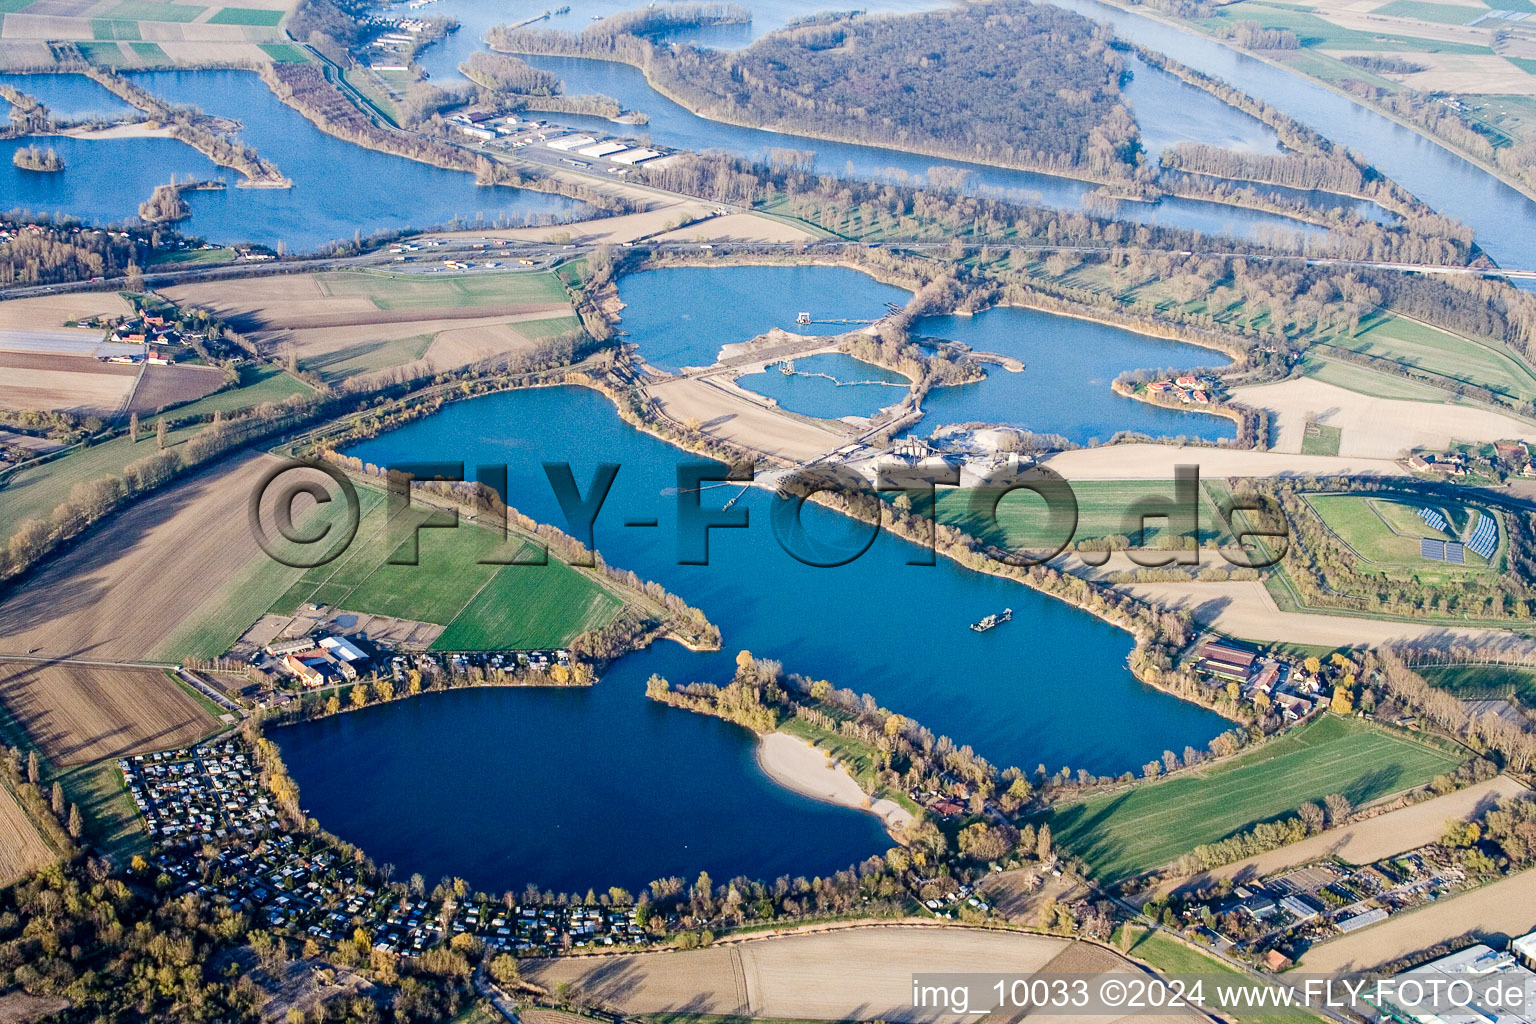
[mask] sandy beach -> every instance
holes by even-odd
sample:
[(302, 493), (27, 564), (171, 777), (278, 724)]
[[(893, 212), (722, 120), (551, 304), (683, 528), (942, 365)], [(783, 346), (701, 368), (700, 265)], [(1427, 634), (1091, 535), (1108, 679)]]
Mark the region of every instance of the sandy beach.
[(778, 784), (812, 799), (866, 811), (880, 817), (893, 834), (906, 828), (914, 820), (911, 813), (889, 799), (872, 801), (844, 767), (833, 762), (827, 754), (806, 741), (782, 732), (773, 732), (760, 738), (757, 753), (758, 763), (765, 773)]

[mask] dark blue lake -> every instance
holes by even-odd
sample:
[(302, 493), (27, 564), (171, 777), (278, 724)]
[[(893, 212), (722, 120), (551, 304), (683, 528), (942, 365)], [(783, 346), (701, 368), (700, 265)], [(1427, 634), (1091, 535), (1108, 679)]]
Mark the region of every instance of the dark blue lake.
[[(121, 223), (137, 218), (138, 205), (148, 199), (156, 185), (167, 183), (173, 173), (180, 179), (230, 177), (230, 172), (214, 164), (201, 153), (175, 140), (162, 138), (136, 138), (88, 140), (59, 136), (0, 140), (0, 209), (75, 216), (98, 224)], [(45, 173), (21, 170), (11, 163), (15, 150), (35, 144), (55, 149), (66, 163), (62, 171)], [(194, 207), (221, 193), (200, 192), (187, 194)], [(202, 226), (192, 226), (189, 231), (202, 231)]]
[[(569, 461), (576, 479), (585, 483), (599, 462), (622, 465), (595, 527), (595, 542), (607, 560), (660, 583), (704, 611), (723, 631), (723, 651), (701, 655), (665, 647), (646, 658), (625, 660), (588, 695), (553, 695), (548, 717), (528, 718), (546, 697), (518, 692), (447, 704), (428, 730), (407, 704), (366, 713), (382, 723), (365, 738), (373, 757), (361, 762), (341, 740), (370, 719), (303, 726), (283, 735), (284, 751), (310, 812), (340, 835), (408, 873), (433, 857), (452, 858), (466, 875), (492, 855), (507, 864), (505, 876), (470, 879), (477, 885), (522, 884), (514, 865), (533, 865), (547, 885), (567, 861), (604, 868), (581, 885), (666, 871), (682, 874), (736, 859), (720, 873), (773, 874), (780, 851), (696, 824), (721, 814), (721, 801), (752, 815), (749, 755), (683, 740), (643, 698), (643, 680), (657, 670), (675, 682), (729, 679), (739, 649), (782, 661), (787, 669), (857, 690), (1004, 765), (1086, 768), (1097, 773), (1129, 771), (1165, 749), (1203, 745), (1226, 725), (1219, 717), (1141, 685), (1125, 668), (1131, 637), (1081, 611), (1010, 581), (963, 570), (948, 560), (911, 566), (924, 552), (883, 533), (863, 556), (837, 569), (814, 568), (785, 552), (771, 523), (772, 494), (753, 488), (734, 506), (748, 514), (748, 528), (711, 530), (708, 565), (679, 565), (677, 465), (698, 460), (622, 423), (605, 397), (583, 389), (563, 387), (500, 394), (452, 404), (436, 415), (350, 448), (347, 453), (383, 466), (413, 459), (508, 465), (508, 501), (537, 520), (565, 525), (540, 463)], [(494, 814), (511, 782), (483, 768), (494, 758), (620, 756), (597, 747), (629, 749), (632, 740), (658, 774), (636, 771), (593, 789), (574, 775), (539, 804)], [(810, 505), (787, 543), (802, 554), (846, 544), (850, 521)], [(630, 816), (657, 822), (661, 846), (639, 848), (586, 827), (596, 812), (605, 820)], [(777, 841), (815, 855), (797, 860), (801, 872), (847, 857), (845, 846), (823, 858), (815, 836), (785, 827)], [(706, 800), (668, 786), (676, 763), (722, 779)], [(976, 634), (967, 624), (1006, 606), (1015, 611), (1007, 627)], [(723, 484), (704, 489), (700, 504), (719, 509), (740, 488)], [(411, 788), (416, 825), (401, 835), (400, 790)], [(697, 728), (741, 735), (733, 726), (702, 717)], [(653, 516), (658, 528), (623, 527), (625, 520)], [(414, 758), (423, 743), (435, 752), (430, 763)], [(855, 840), (868, 824), (850, 817)]]
[[(1211, 440), (1235, 437), (1235, 424), (1222, 417), (1162, 408), (1114, 394), (1110, 382), (1124, 370), (1225, 365), (1229, 360), (1219, 352), (1087, 321), (1020, 308), (999, 307), (974, 316), (926, 317), (915, 323), (914, 334), (962, 342), (975, 350), (1012, 356), (1026, 363), (1022, 374), (991, 365), (985, 382), (933, 389), (923, 403), (926, 415), (910, 432), (925, 437), (943, 424), (993, 422), (1062, 435), (1079, 444), (1127, 429), (1157, 437), (1185, 436)], [(775, 327), (805, 334), (837, 334), (857, 327), (843, 324), (796, 325), (797, 314), (808, 311), (814, 320), (869, 319), (883, 315), (887, 303), (904, 305), (911, 293), (846, 267), (669, 267), (623, 276), (617, 286), (625, 304), (620, 327), (646, 361), (667, 370), (712, 364), (723, 344), (745, 341)], [(776, 398), (793, 412), (822, 417), (866, 416), (901, 397), (893, 388), (847, 388), (818, 377), (788, 377), (770, 368), (768, 373), (739, 377), (739, 386)], [(834, 376), (844, 379), (875, 379), (873, 368), (849, 359)]]
[(325, 827), (361, 844), (375, 862), (396, 864), (399, 878), (418, 871), (432, 884), (445, 875), (464, 877), (478, 890), (521, 890), (529, 881), (561, 892), (620, 885), (636, 891), (654, 879), (676, 875), (692, 880), (701, 869), (715, 878), (829, 874), (892, 845), (875, 816), (804, 799), (770, 781), (755, 764), (755, 739), (748, 730), (646, 700), (643, 687), (650, 673), (675, 674), (689, 655), (678, 646), (664, 644), (624, 660), (594, 689), (473, 689), (431, 695), (274, 731), (287, 764), (300, 785), (303, 804)]

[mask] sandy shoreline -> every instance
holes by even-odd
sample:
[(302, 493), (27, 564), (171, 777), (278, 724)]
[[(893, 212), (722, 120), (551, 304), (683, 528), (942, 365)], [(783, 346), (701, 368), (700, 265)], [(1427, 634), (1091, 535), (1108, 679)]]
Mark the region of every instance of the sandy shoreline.
[(871, 800), (845, 768), (831, 760), (827, 754), (806, 741), (782, 732), (774, 732), (761, 737), (757, 749), (757, 760), (764, 773), (777, 784), (814, 800), (862, 810), (880, 817), (889, 831), (903, 830), (915, 820), (908, 811), (889, 799)]

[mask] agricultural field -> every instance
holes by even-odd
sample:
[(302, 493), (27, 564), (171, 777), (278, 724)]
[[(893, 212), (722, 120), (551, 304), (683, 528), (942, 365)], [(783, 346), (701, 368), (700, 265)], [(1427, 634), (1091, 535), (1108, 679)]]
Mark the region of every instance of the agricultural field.
[(1304, 427), (1300, 454), (1323, 455), (1335, 456), (1339, 454), (1343, 433), (1342, 428), (1310, 420)]
[(847, 928), (818, 934), (791, 934), (692, 951), (530, 960), (522, 962), (524, 976), (546, 988), (567, 980), (587, 994), (624, 1014), (726, 1015), (735, 1018), (806, 1020), (879, 1019), (904, 1023), (954, 1018), (937, 1008), (913, 1007), (912, 972), (967, 972), (983, 964), (1018, 974), (1123, 972), (1133, 967), (1109, 949), (1050, 936), (950, 927), (919, 928), (878, 926)]
[(1335, 829), (1329, 829), (1294, 844), (1227, 864), (1189, 879), (1169, 881), (1155, 891), (1160, 897), (1178, 889), (1192, 889), (1210, 885), (1217, 879), (1260, 879), (1294, 867), (1331, 858), (1360, 866), (1440, 840), (1448, 821), (1472, 819), (1479, 811), (1506, 798), (1530, 793), (1523, 785), (1508, 776), (1502, 775), (1431, 799), (1414, 803)]
[(542, 272), (458, 275), (454, 274), (425, 275), (367, 271), (341, 271), (317, 275), (316, 282), (323, 295), (334, 297), (360, 296), (382, 310), (559, 302), (567, 300), (565, 289), (553, 274)]
[(327, 382), (404, 373), (413, 377), (488, 360), (505, 359), (533, 349), (539, 342), (578, 327), (563, 284), (551, 273), (405, 275), (370, 271), (339, 271), (174, 287), (166, 291), (176, 302), (203, 307), (235, 325), (270, 353), (294, 356), (302, 369), (320, 374)]
[(0, 783), (0, 887), (8, 886), (22, 876), (58, 859), (58, 852), (28, 814), (16, 796), (5, 783)]
[(434, 339), (432, 333), (375, 341), (364, 341), (303, 357), (299, 361), (299, 367), (306, 372), (318, 373), (327, 382), (344, 379), (355, 375), (383, 370), (393, 366), (410, 363), (424, 358)]
[(137, 366), (102, 363), (89, 356), (59, 355), (36, 352), (0, 351), (0, 373), (5, 383), (0, 392), (0, 409), (11, 411), (59, 411), (110, 421), (123, 410), (134, 390), (140, 372)]
[(1185, 772), (1165, 781), (1136, 786), (1128, 791), (1099, 795), (1054, 811), (1049, 820), (1058, 845), (1084, 860), (1095, 877), (1107, 880), (1129, 876), (1168, 864), (1198, 845), (1214, 842), (1336, 792), (1358, 805), (1422, 784), (1455, 766), (1460, 758), (1426, 744), (1354, 720), (1325, 715), (1253, 750), (1207, 768)]
[(242, 0), (242, 6), (225, 6), (219, 3), (165, 2), (158, 0), (5, 0), (0, 6), (4, 19), (0, 39), (15, 43), (46, 40), (74, 42), (89, 61), (100, 64), (130, 68), (149, 64), (227, 62), (253, 63), (279, 59), (265, 52), (260, 44), (292, 46), (278, 26), (292, 5), (291, 0)]
[[(1490, 54), (1490, 32), (1477, 33), (1441, 22), (1444, 30), (1429, 37), (1410, 33), (1409, 15), (1397, 15), (1406, 22), (1394, 33), (1392, 24), (1378, 18), (1370, 22), (1335, 12), (1335, 4), (1319, 3), (1297, 5), (1265, 2), (1261, 0), (1241, 0), (1220, 9), (1210, 17), (1197, 20), (1195, 24), (1214, 34), (1222, 34), (1234, 22), (1251, 21), (1265, 28), (1287, 29), (1295, 32), (1304, 50), (1359, 52), (1436, 52), (1471, 54)], [(1473, 8), (1462, 8), (1470, 12), (1465, 21), (1477, 16)], [(1386, 12), (1372, 11), (1378, 16)]]
[(1490, 342), (1486, 343), (1447, 332), (1432, 326), (1393, 314), (1363, 320), (1361, 328), (1352, 338), (1334, 338), (1319, 348), (1323, 356), (1331, 350), (1343, 350), (1393, 361), (1413, 370), (1434, 375), (1454, 383), (1485, 387), (1524, 406), (1536, 398), (1536, 375), (1513, 355)]
[(1322, 356), (1315, 346), (1302, 357), (1301, 366), (1306, 376), (1352, 391), (1369, 396), (1397, 400), (1460, 404), (1452, 394), (1427, 384)]
[(1529, 708), (1536, 708), (1536, 668), (1513, 665), (1480, 665), (1422, 666), (1415, 669), (1430, 683), (1462, 698), (1501, 698), (1517, 700)]
[[(126, 433), (98, 444), (76, 449), (53, 460), (12, 473), (0, 479), (0, 523), (18, 523), (31, 518), (46, 518), (58, 504), (66, 500), (74, 485), (121, 473), (124, 466), (157, 451), (153, 419), (143, 414), (140, 438), (133, 442)], [(311, 387), (276, 368), (261, 366), (242, 369), (242, 387), (217, 392), (166, 413), (167, 424), (212, 415), (215, 411), (232, 412), (257, 407), (266, 402), (279, 402), (294, 395), (312, 393)], [(201, 422), (169, 429), (168, 441), (172, 446), (184, 442), (206, 427)]]
[[(1476, 506), (1450, 503), (1438, 500), (1421, 504), (1406, 498), (1353, 494), (1314, 494), (1306, 497), (1306, 501), (1325, 524), (1364, 561), (1377, 565), (1432, 569), (1438, 572), (1455, 571), (1460, 567), (1440, 562), (1425, 561), (1420, 555), (1420, 539), (1459, 541), (1468, 537), (1481, 516), (1492, 514)], [(1500, 561), (1506, 541), (1501, 527), (1500, 544), (1490, 561), (1466, 548), (1466, 571), (1480, 571)], [(1418, 515), (1419, 507), (1429, 507), (1445, 516), (1448, 530), (1434, 528)]]
[(218, 368), (183, 364), (175, 364), (167, 366), (151, 365), (145, 367), (128, 405), (128, 411), (137, 413), (142, 417), (155, 414), (174, 407), (202, 400), (226, 385), (224, 372)]
[[(8, 626), (0, 636), (0, 654), (130, 661), (147, 660), (183, 630), (183, 623), (210, 607), (210, 589), (216, 595), (260, 553), (247, 521), (247, 503), (259, 475), (272, 463), (263, 456), (231, 459), (188, 477), (133, 504), (76, 545), (13, 588), (0, 605), (0, 617)], [(300, 572), (280, 566), (283, 571), (271, 584), (275, 589), (231, 638), (231, 643)], [(180, 652), (168, 648), (165, 661), (179, 660)]]
[[(1173, 481), (1167, 480), (1074, 480), (1071, 485), (1078, 504), (1078, 520), (1074, 537), (1078, 540), (1120, 535), (1131, 536), (1133, 543), (1150, 548), (1162, 547), (1172, 539), (1167, 518), (1147, 518), (1145, 537), (1140, 540), (1131, 534), (1136, 524), (1126, 524), (1127, 515), (1148, 498), (1174, 498)], [(1005, 496), (997, 506), (996, 527), (991, 526), (984, 512), (974, 517), (969, 508), (976, 491), (970, 489), (941, 492), (937, 501), (937, 517), (940, 523), (972, 532), (985, 541), (1009, 548), (1037, 547), (1051, 543), (1044, 500), (1032, 491), (1016, 490)], [(1208, 488), (1201, 486), (1196, 511), (1200, 541), (1226, 547), (1233, 543)]]
[(205, 703), (161, 669), (106, 666), (58, 662), (0, 661), (0, 698), (9, 732), (18, 730), (53, 766), (67, 767), (195, 742), (218, 728), (220, 723), (206, 710)]
[[(388, 528), (385, 503), (377, 492), (364, 490), (365, 509), (357, 537), (341, 558), (306, 572), (271, 603), (270, 612), (289, 615), (302, 604), (315, 603), (342, 609), (447, 626), (433, 646), (445, 650), (561, 647), (577, 634), (607, 624), (617, 613), (621, 601), (589, 578), (553, 559), (547, 566), (505, 564), (531, 561), (536, 553), (517, 539), (507, 543), (495, 532), (465, 522), (455, 529), (421, 529), (415, 564), (390, 564), (408, 557), (411, 542)], [(411, 521), (419, 522), (424, 516), (413, 508)]]

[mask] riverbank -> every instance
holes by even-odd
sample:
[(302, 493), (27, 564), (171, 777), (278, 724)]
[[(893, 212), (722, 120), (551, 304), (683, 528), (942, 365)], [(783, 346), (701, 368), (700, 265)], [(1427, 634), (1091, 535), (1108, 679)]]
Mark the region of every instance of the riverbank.
[(1267, 56), (1262, 52), (1241, 47), (1226, 39), (1202, 31), (1183, 20), (1169, 17), (1142, 4), (1118, 0), (1101, 0), (1105, 4), (1125, 13), (1146, 18), (1177, 30), (1217, 44), (1251, 59), (1256, 60), (1322, 88), (1409, 130), (1454, 156), (1464, 160), (1531, 200), (1536, 202), (1536, 189), (1521, 182), (1482, 158), (1466, 151), (1385, 107), (1353, 94), (1324, 79), (1300, 73), (1286, 63)]
[(880, 818), (893, 837), (897, 837), (916, 821), (911, 813), (892, 800), (884, 798), (872, 800), (860, 787), (847, 768), (807, 741), (783, 732), (772, 732), (760, 736), (757, 747), (757, 763), (764, 773), (777, 784), (810, 799), (865, 811)]

